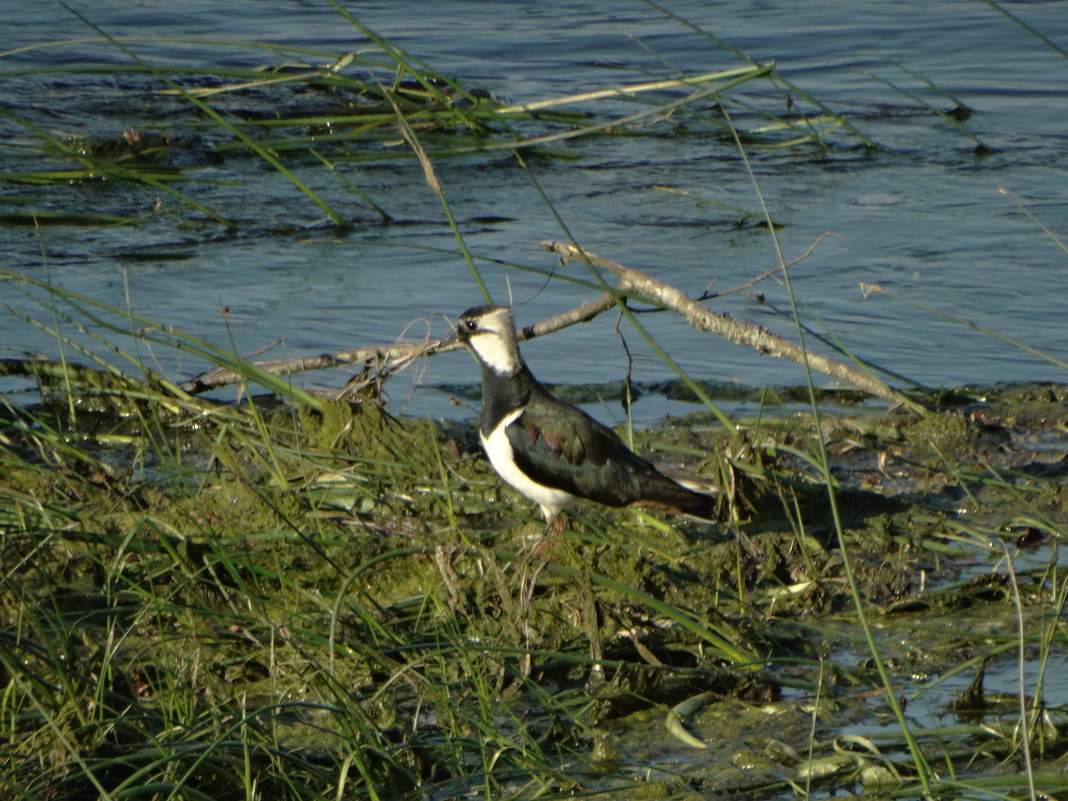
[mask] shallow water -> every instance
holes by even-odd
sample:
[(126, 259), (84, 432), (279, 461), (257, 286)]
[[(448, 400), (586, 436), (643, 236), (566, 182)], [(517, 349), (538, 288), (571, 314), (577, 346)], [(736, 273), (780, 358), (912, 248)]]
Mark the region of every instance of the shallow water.
[[(901, 297), (961, 317), (1062, 360), (1068, 357), (1064, 319), (1068, 256), (1021, 211), (1020, 203), (1063, 240), (1068, 234), (1068, 138), (1063, 127), (1068, 60), (984, 3), (708, 3), (676, 2), (669, 10), (760, 61), (774, 60), (784, 78), (838, 112), (882, 148), (870, 152), (842, 131), (829, 136), (830, 149), (751, 150), (748, 154), (788, 259), (798, 257), (825, 231), (836, 232), (791, 272), (805, 322), (868, 361), (928, 386), (1064, 378), (1064, 370), (995, 338), (881, 295), (864, 298), (858, 283), (878, 283)], [(386, 225), (312, 164), (299, 173), (362, 223), (342, 234), (322, 222), (322, 211), (256, 158), (200, 165), (196, 197), (226, 209), (242, 221), (234, 234), (165, 212), (137, 226), (0, 226), (0, 263), (118, 305), (128, 302), (143, 314), (250, 354), (281, 340), (269, 357), (305, 355), (422, 335), (429, 318), (434, 332), (481, 297), (416, 163), (408, 160), (347, 167), (347, 174), (404, 225)], [(581, 245), (615, 261), (650, 272), (693, 293), (733, 288), (776, 265), (770, 234), (694, 194), (754, 210), (760, 205), (733, 142), (671, 121), (630, 136), (580, 138), (553, 145), (574, 158), (533, 163), (533, 173)], [(642, 2), (611, 10), (563, 3), (450, 3), (417, 14), (413, 4), (360, 5), (360, 20), (441, 72), (519, 103), (606, 86), (739, 66), (736, 55)], [(188, 42), (193, 37), (305, 46), (323, 63), (368, 43), (328, 6), (238, 2), (222, 17), (214, 4), (188, 2), (173, 6), (103, 2), (85, 10), (92, 22), (114, 35), (181, 37), (182, 43), (132, 41), (129, 46), (156, 64), (199, 66), (275, 64), (285, 58), (266, 51)], [(539, 240), (566, 238), (522, 171), (505, 155), (439, 161), (436, 165), (469, 248), (477, 255), (550, 269)], [(5, 105), (55, 132), (107, 136), (165, 121), (173, 107), (153, 94), (151, 81), (41, 73), (3, 76)], [(694, 332), (675, 318), (643, 316), (652, 334), (695, 378), (758, 385), (803, 383), (801, 368)], [(618, 381), (628, 365), (610, 314), (524, 347), (535, 374), (557, 383)], [(589, 292), (542, 276), (489, 266), (482, 273), (495, 299), (524, 303), (517, 316), (527, 324), (588, 300)], [(147, 208), (154, 193), (107, 183), (38, 189), (4, 183), (0, 207)], [(455, 414), (444, 393), (413, 386), (478, 379), (469, 357), (457, 352), (438, 357), (389, 385), (392, 404), (418, 414)], [(95, 36), (86, 24), (56, 5), (42, 12), (26, 3), (9, 11), (6, 48)], [(69, 68), (84, 63), (129, 63), (112, 45), (87, 41), (5, 55), (0, 70)], [(759, 285), (766, 304), (744, 291), (708, 305), (796, 338), (784, 288), (768, 280)], [(1068, 46), (1068, 2), (1006, 4), (1005, 8), (1062, 47)], [(56, 353), (54, 338), (5, 314), (0, 320), (4, 351)], [(635, 331), (626, 332), (637, 381), (674, 377)], [(29, 169), (21, 126), (3, 117), (2, 170)], [(947, 112), (955, 104), (897, 65), (921, 74), (975, 112), (960, 125), (934, 116), (922, 104)], [(202, 365), (165, 354), (155, 355), (174, 377), (187, 378)], [(638, 416), (647, 422), (680, 406), (650, 398), (638, 404)], [(340, 387), (346, 372), (307, 376), (308, 387)], [(731, 107), (740, 126), (753, 122), (741, 107)]]

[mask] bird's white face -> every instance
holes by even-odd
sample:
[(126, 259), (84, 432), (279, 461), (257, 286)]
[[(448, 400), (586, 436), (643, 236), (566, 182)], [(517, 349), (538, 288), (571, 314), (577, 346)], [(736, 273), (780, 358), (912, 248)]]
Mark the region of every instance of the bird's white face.
[(457, 335), (474, 353), (479, 361), (497, 373), (509, 375), (517, 371), (521, 364), (515, 333), (514, 317), (510, 307), (478, 307), (463, 314), (459, 319)]

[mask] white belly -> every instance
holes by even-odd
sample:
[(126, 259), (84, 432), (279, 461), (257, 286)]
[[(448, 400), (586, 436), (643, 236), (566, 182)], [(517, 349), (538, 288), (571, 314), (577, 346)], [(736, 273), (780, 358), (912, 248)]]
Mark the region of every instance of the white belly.
[(504, 481), (528, 498), (539, 504), (548, 523), (560, 510), (575, 500), (575, 496), (567, 492), (543, 486), (534, 482), (521, 472), (515, 463), (513, 450), (505, 429), (523, 413), (521, 409), (507, 416), (487, 437), (480, 434), (482, 443), (492, 465)]

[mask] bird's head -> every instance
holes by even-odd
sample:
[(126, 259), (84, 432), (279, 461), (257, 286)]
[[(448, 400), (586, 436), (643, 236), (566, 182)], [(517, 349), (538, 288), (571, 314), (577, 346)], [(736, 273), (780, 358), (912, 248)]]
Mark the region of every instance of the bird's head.
[(517, 344), (513, 311), (512, 307), (498, 306), (480, 306), (468, 310), (461, 315), (458, 321), (455, 337), (469, 348), (477, 358), (481, 365), (503, 375), (512, 375), (522, 367), (522, 363)]

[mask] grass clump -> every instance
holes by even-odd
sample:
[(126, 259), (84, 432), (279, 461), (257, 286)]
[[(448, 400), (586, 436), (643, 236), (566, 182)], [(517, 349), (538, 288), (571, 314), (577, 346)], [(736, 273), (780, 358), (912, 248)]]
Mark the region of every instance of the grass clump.
[[(175, 394), (127, 375), (120, 386), (135, 392), (137, 415), (66, 403), (58, 394), (39, 407), (5, 407), (2, 426), (2, 669), (6, 793), (15, 798), (130, 797), (317, 798), (343, 791), (367, 796), (412, 797), (473, 792), (493, 797), (600, 791), (635, 796), (687, 786), (741, 788), (773, 798), (783, 771), (820, 786), (908, 786), (916, 777), (900, 760), (901, 740), (880, 741), (877, 752), (836, 755), (817, 737), (810, 758), (782, 751), (752, 757), (749, 779), (730, 769), (749, 730), (747, 709), (782, 716), (777, 742), (798, 742), (810, 714), (789, 693), (817, 694), (821, 732), (869, 717), (867, 661), (825, 663), (836, 650), (859, 647), (830, 518), (820, 511), (819, 487), (795, 454), (808, 425), (801, 419), (766, 417), (729, 441), (714, 429), (639, 434), (639, 446), (747, 453), (758, 495), (722, 528), (627, 512), (577, 511), (564, 535), (532, 555), (542, 529), (529, 505), (502, 489), (485, 464), (436, 424), (392, 417), (370, 395), (355, 403), (256, 396), (232, 406)], [(1048, 655), (1065, 645), (1042, 611), (1063, 602), (1062, 587), (1042, 568), (1015, 570), (1016, 591), (995, 571), (960, 585), (939, 582), (1004, 538), (994, 521), (968, 531), (934, 502), (920, 502), (857, 453), (857, 431), (866, 431), (864, 453), (895, 452), (895, 470), (915, 470), (914, 490), (929, 480), (930, 460), (910, 467), (910, 443), (929, 440), (906, 413), (867, 425), (864, 411), (837, 419), (829, 442), (857, 584), (879, 617), (874, 633), (893, 672), (945, 672), (961, 659), (996, 659), (1014, 644), (1012, 602), (1018, 597)], [(652, 750), (651, 725), (682, 749), (716, 747), (723, 755), (693, 768), (669, 767)], [(965, 737), (937, 727), (915, 733), (921, 750), (965, 761)], [(1038, 770), (1062, 756), (1056, 710), (1047, 710), (1039, 754)], [(965, 613), (1006, 622), (1005, 635), (993, 641), (985, 624), (939, 626), (931, 616)], [(982, 725), (966, 729), (991, 753), (1012, 753), (1014, 734)], [(972, 462), (995, 452), (970, 437), (962, 453)], [(1012, 426), (1031, 426), (1010, 403)], [(1000, 471), (1027, 468), (1001, 456)], [(1038, 397), (1034, 419), (1049, 418)], [(637, 770), (660, 775), (647, 786)], [(947, 487), (963, 479), (947, 469)], [(1055, 510), (1045, 524), (1059, 532)]]

